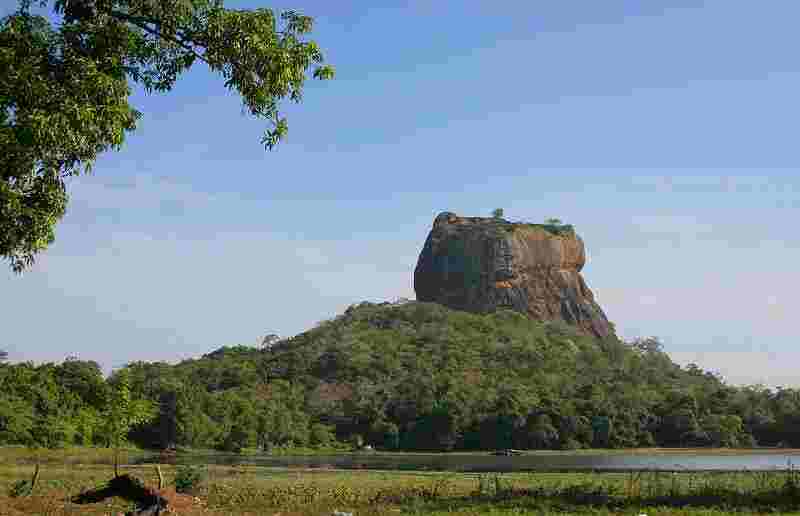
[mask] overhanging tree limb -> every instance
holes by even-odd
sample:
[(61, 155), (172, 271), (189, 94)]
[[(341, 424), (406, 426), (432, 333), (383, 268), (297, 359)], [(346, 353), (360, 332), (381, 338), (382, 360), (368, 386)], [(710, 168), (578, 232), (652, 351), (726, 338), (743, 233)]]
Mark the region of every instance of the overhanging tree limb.
[(203, 55), (198, 53), (189, 41), (180, 39), (162, 34), (159, 30), (148, 27), (147, 23), (158, 24), (157, 20), (133, 16), (117, 11), (112, 10), (107, 13), (115, 18), (129, 23), (159, 38), (168, 40), (193, 53), (195, 57), (208, 64), (210, 64)]
[(127, 132), (133, 131), (141, 114), (127, 103), (131, 90), (128, 79), (143, 84), (147, 91), (170, 91), (179, 76), (198, 59), (223, 76), (227, 88), (237, 90), (252, 115), (269, 122), (260, 142), (272, 151), (288, 132), (287, 118), (279, 116), (278, 105), (282, 99), (300, 102), (307, 70), (314, 79), (332, 79), (333, 68), (325, 64), (317, 43), (300, 38), (311, 31), (312, 19), (289, 10), (277, 17), (270, 9), (247, 11), (222, 9), (221, 2), (206, 0), (51, 0), (57, 12), (64, 15), (64, 23), (56, 29), (45, 17), (30, 14), (31, 4), (48, 5), (48, 0), (20, 0), (19, 11), (0, 20), (0, 176), (0, 257), (9, 260), (13, 271), (21, 272), (33, 265), (35, 257), (55, 240), (55, 226), (64, 215), (68, 200), (63, 178), (78, 173), (81, 167), (88, 173), (98, 154), (110, 149), (119, 150)]

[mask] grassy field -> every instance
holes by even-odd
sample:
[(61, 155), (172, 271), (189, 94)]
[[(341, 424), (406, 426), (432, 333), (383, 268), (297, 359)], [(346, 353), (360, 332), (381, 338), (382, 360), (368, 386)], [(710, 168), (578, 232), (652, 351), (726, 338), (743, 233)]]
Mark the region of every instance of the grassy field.
[[(297, 515), (331, 515), (335, 509), (361, 515), (576, 514), (718, 515), (725, 514), (800, 514), (800, 476), (797, 472), (763, 473), (554, 473), (474, 474), (272, 469), (252, 466), (212, 466), (200, 468), (205, 478), (190, 495), (181, 498), (181, 514), (248, 515), (264, 514)], [(132, 508), (129, 502), (116, 498), (82, 506), (69, 501), (74, 495), (101, 485), (112, 476), (111, 455), (108, 450), (86, 449), (46, 453), (37, 489), (32, 496), (13, 498), (8, 493), (18, 481), (30, 478), (34, 468), (29, 451), (17, 448), (0, 449), (0, 514), (73, 515), (115, 514)], [(156, 482), (155, 466), (125, 466), (123, 470), (154, 486)], [(174, 466), (162, 465), (161, 469), (169, 486), (177, 473)]]

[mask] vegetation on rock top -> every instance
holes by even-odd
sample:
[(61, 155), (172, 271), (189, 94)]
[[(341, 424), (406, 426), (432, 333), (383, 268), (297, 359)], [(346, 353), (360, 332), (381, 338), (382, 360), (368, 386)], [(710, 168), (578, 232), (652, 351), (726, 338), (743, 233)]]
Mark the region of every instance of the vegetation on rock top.
[(542, 229), (556, 236), (575, 236), (575, 231), (573, 225), (565, 224), (558, 218), (549, 218), (545, 219), (544, 223), (539, 224), (522, 221), (510, 222), (504, 218), (504, 210), (501, 208), (497, 208), (492, 211), (490, 219), (480, 219), (487, 221), (501, 223), (507, 232), (512, 232), (520, 228), (537, 228)]
[(551, 234), (557, 236), (574, 236), (575, 234), (574, 226), (569, 224), (554, 224), (542, 223), (540, 224), (524, 222), (514, 222), (506, 230), (512, 232), (515, 230), (521, 228), (537, 228), (542, 229)]

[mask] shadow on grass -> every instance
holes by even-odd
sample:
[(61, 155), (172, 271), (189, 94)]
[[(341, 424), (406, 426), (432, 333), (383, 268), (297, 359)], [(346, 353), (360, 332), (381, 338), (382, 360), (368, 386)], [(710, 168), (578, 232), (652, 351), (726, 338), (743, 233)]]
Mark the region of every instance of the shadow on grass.
[(83, 492), (73, 497), (71, 501), (77, 504), (87, 504), (98, 503), (112, 497), (118, 497), (136, 503), (138, 510), (127, 514), (136, 515), (157, 515), (167, 507), (167, 502), (153, 490), (147, 487), (139, 480), (128, 475), (121, 475), (113, 478), (103, 487)]

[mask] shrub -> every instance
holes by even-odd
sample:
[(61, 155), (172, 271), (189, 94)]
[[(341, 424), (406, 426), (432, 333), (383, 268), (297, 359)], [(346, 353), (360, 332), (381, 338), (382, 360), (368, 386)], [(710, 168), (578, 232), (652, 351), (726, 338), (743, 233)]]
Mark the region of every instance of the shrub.
[(246, 447), (249, 443), (249, 436), (247, 431), (241, 424), (235, 424), (230, 431), (218, 445), (218, 449), (228, 452), (237, 453), (241, 453), (242, 449)]
[(319, 423), (311, 425), (310, 434), (310, 444), (314, 446), (327, 446), (331, 444), (335, 441), (335, 435), (334, 433), (335, 427)]
[(181, 466), (177, 468), (175, 478), (175, 484), (176, 492), (181, 493), (190, 493), (199, 486), (200, 483), (204, 480), (205, 474), (202, 468), (194, 466)]
[(30, 481), (26, 480), (20, 480), (13, 485), (9, 491), (9, 496), (13, 498), (21, 497), (30, 495), (32, 490), (32, 486)]

